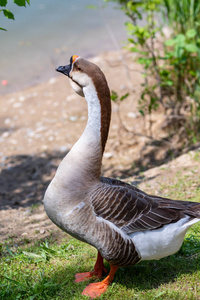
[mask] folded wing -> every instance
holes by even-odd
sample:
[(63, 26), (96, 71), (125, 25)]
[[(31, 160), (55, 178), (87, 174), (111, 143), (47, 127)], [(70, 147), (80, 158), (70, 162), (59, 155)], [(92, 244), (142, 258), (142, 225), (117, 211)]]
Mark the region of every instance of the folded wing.
[(102, 177), (101, 180), (101, 184), (91, 196), (91, 202), (93, 206), (95, 214), (100, 217), (111, 222), (128, 234), (140, 231), (157, 229), (163, 227), (164, 225), (176, 222), (187, 215), (191, 216), (191, 218), (200, 217), (200, 204), (198, 203), (183, 201), (176, 201), (165, 198), (148, 195), (137, 188), (121, 181)]

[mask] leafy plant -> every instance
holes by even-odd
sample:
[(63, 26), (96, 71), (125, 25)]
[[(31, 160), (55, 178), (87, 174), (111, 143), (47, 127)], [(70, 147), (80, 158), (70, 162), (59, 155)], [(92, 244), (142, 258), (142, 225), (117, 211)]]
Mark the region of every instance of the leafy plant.
[[(14, 20), (14, 15), (10, 10), (6, 9), (7, 3), (8, 5), (8, 0), (0, 0), (0, 13), (3, 13), (6, 18)], [(30, 0), (13, 0), (14, 3), (19, 6), (26, 6), (27, 3), (30, 4)], [(0, 30), (4, 30), (4, 31), (7, 29), (0, 27)]]
[(172, 128), (181, 129), (191, 142), (195, 142), (200, 139), (200, 45), (200, 2), (197, 0), (143, 0), (138, 2), (126, 0), (111, 0), (119, 3), (130, 21), (125, 24), (129, 35), (128, 42), (128, 49), (132, 52), (136, 53), (136, 61), (143, 66), (143, 72), (144, 80), (139, 101), (139, 111), (143, 116), (150, 115), (161, 106), (168, 115), (168, 121), (171, 122)]

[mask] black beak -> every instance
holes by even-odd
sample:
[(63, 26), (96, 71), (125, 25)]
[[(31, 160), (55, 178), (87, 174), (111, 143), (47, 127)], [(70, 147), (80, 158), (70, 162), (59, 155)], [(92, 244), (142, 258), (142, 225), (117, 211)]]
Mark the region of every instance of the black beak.
[(64, 66), (60, 66), (55, 70), (59, 72), (60, 72), (69, 77), (69, 74), (71, 70), (71, 64)]

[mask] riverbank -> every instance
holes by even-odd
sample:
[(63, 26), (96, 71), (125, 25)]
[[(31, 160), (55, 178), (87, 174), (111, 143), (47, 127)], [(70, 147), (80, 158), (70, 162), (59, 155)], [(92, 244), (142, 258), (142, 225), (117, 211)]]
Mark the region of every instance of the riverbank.
[[(53, 232), (57, 234), (58, 230), (47, 218), (42, 205), (43, 195), (61, 160), (80, 136), (87, 122), (87, 107), (84, 99), (73, 92), (66, 77), (62, 75), (50, 78), (47, 82), (10, 94), (0, 96), (0, 165), (1, 169), (0, 180), (0, 198), (1, 240), (9, 239), (20, 240), (26, 238), (31, 240), (43, 238), (52, 234)], [(168, 156), (169, 144), (159, 144), (155, 141), (161, 140), (166, 134), (162, 128), (163, 116), (158, 112), (152, 116), (152, 128), (155, 139), (148, 139), (148, 127), (138, 112), (137, 103), (140, 92), (140, 85), (143, 80), (138, 66), (134, 64), (132, 54), (123, 50), (119, 52), (106, 52), (92, 59), (104, 72), (108, 81), (110, 89), (116, 91), (120, 96), (130, 92), (129, 97), (120, 104), (120, 112), (117, 104), (112, 103), (112, 119), (108, 141), (103, 159), (102, 175), (106, 176), (126, 178), (133, 176), (130, 180), (135, 184), (139, 185), (146, 191), (159, 194), (164, 192), (159, 188), (158, 182), (165, 183), (172, 180), (179, 170), (182, 174), (194, 171), (200, 173), (199, 161), (194, 159), (196, 151), (170, 165)], [(144, 169), (150, 169), (156, 166), (157, 168), (143, 173)]]

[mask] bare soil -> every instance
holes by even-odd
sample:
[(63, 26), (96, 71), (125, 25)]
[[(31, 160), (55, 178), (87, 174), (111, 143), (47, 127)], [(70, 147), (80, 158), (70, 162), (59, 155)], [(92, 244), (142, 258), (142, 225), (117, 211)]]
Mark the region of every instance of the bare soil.
[[(75, 94), (71, 88), (66, 77), (55, 74), (49, 81), (16, 93), (0, 96), (0, 166), (1, 170), (0, 177), (0, 241), (10, 240), (16, 243), (22, 243), (41, 239), (52, 235), (56, 237), (64, 234), (46, 217), (42, 202), (44, 193), (60, 162), (81, 134), (86, 124), (87, 118), (87, 107), (84, 99)], [(180, 152), (176, 137), (169, 143), (166, 139), (167, 134), (162, 127), (164, 116), (158, 111), (152, 118), (152, 126), (153, 138), (149, 138), (148, 122), (138, 114), (137, 103), (140, 92), (140, 85), (143, 80), (140, 69), (134, 64), (132, 54), (125, 52), (108, 52), (96, 57), (91, 60), (100, 66), (107, 78), (111, 90), (117, 91), (120, 96), (130, 92), (129, 97), (120, 104), (120, 111), (117, 104), (113, 103), (112, 121), (108, 141), (103, 160), (102, 175), (106, 176), (123, 178), (132, 182), (148, 192), (159, 194), (159, 185), (173, 182), (178, 170), (183, 173), (194, 171), (200, 173), (200, 163), (195, 159), (195, 154), (200, 148), (179, 156)], [(172, 160), (173, 156), (178, 158)]]

